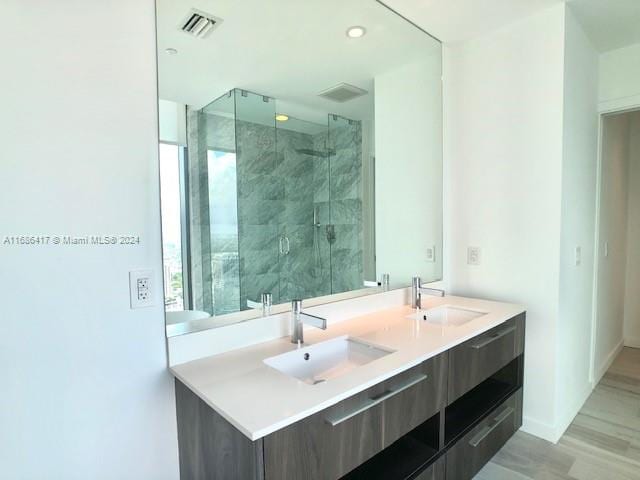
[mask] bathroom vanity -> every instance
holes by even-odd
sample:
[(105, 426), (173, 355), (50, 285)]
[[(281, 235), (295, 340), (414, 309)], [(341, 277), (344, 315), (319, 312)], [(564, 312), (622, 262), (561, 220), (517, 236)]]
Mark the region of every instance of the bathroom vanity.
[[(299, 349), (285, 338), (174, 366), (181, 474), (181, 479), (421, 479), (471, 479), (522, 425), (522, 405), (525, 314), (520, 306), (452, 297), (431, 301), (427, 309), (418, 313), (405, 305), (331, 325), (326, 332), (308, 330), (308, 346)], [(325, 343), (328, 349), (349, 348), (339, 368), (324, 368), (325, 378), (314, 381), (314, 369), (284, 368), (291, 361), (314, 361)], [(374, 351), (368, 361), (362, 345)]]

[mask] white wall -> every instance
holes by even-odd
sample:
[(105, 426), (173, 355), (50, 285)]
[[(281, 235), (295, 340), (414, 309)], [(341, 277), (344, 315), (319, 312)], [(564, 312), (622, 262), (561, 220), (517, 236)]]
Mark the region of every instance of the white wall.
[[(614, 115), (603, 119), (601, 168), (599, 208), (599, 238), (596, 321), (594, 367), (596, 382), (602, 376), (622, 345), (624, 312), (627, 252), (627, 207), (629, 160), (629, 115)], [(605, 257), (605, 243), (608, 243), (608, 255)]]
[(630, 138), (629, 151), (629, 163), (627, 217), (627, 253), (626, 286), (624, 320), (624, 343), (628, 346), (640, 348), (640, 295), (638, 295), (640, 288), (640, 241), (640, 112), (635, 112), (630, 115), (629, 134)]
[[(561, 176), (563, 141), (564, 5), (560, 5), (471, 41), (445, 47), (445, 162), (448, 166), (447, 200), (448, 238), (448, 280), (451, 292), (455, 294), (521, 303), (527, 307), (527, 331), (526, 335), (524, 427), (531, 432), (550, 439), (555, 435), (556, 344), (559, 291)], [(481, 266), (467, 266), (466, 257), (467, 246), (482, 247)]]
[(599, 77), (600, 81), (599, 88), (599, 98), (602, 111), (610, 111), (631, 106), (640, 106), (640, 43), (604, 53), (600, 56)]
[[(376, 268), (378, 275), (389, 273), (392, 284), (409, 284), (413, 275), (422, 275), (424, 281), (441, 280), (443, 263), (442, 244), (442, 93), (441, 89), (442, 63), (440, 55), (433, 55), (424, 61), (404, 66), (377, 76), (375, 80), (375, 202), (376, 230), (375, 234)], [(427, 247), (436, 245), (436, 262), (427, 262)], [(407, 230), (407, 225), (412, 225), (416, 228)]]
[[(0, 239), (7, 235), (139, 234), (139, 246), (0, 246), (0, 290), (3, 294), (0, 327), (0, 366), (2, 381), (0, 400), (0, 477), (10, 479), (178, 479), (177, 445), (172, 380), (167, 372), (162, 301), (152, 308), (129, 310), (128, 270), (161, 266), (157, 147), (157, 114), (153, 0), (76, 1), (6, 0), (0, 4), (0, 38), (5, 48), (0, 86), (3, 107), (0, 116), (0, 140), (3, 148), (0, 160)], [(159, 297), (162, 292), (159, 276), (153, 293)]]
[[(586, 400), (592, 389), (590, 374), (591, 354), (595, 231), (598, 124), (597, 98), (598, 94), (598, 54), (568, 7), (565, 17), (565, 43), (562, 184), (560, 255), (559, 308), (557, 348), (557, 431), (565, 431)], [(579, 265), (576, 265), (576, 247), (581, 249)]]
[(164, 100), (160, 99), (158, 103), (159, 105), (159, 137), (161, 142), (174, 143), (182, 145), (186, 145), (186, 106), (172, 101)]

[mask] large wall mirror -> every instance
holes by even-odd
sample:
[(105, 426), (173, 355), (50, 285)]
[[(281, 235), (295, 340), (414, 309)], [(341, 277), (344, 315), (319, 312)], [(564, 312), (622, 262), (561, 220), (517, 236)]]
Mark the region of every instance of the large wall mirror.
[(376, 0), (157, 0), (161, 190), (165, 295), (168, 336), (227, 325), (260, 316), (262, 294), (270, 294), (274, 312), (282, 311), (292, 299), (304, 299), (308, 305), (408, 286), (413, 275), (420, 275), (426, 283), (442, 277), (442, 124), (441, 43)]

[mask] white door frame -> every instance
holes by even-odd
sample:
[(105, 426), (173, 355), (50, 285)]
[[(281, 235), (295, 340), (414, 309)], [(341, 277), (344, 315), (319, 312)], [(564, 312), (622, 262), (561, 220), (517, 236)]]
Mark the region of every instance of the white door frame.
[(602, 170), (603, 128), (604, 118), (611, 115), (625, 113), (640, 110), (640, 96), (636, 96), (605, 102), (601, 102), (598, 107), (599, 124), (598, 129), (597, 174), (596, 187), (595, 228), (594, 266), (592, 314), (590, 357), (590, 369), (589, 378), (593, 388), (600, 381), (603, 371), (597, 371), (598, 366), (595, 365), (596, 359), (596, 341), (598, 333), (598, 287), (599, 267), (600, 245), (600, 206), (602, 182)]

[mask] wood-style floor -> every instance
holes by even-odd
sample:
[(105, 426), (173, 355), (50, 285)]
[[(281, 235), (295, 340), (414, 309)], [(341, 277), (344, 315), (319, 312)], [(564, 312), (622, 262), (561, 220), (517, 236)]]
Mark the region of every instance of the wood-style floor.
[(582, 480), (640, 480), (640, 349), (625, 348), (597, 386), (559, 443), (555, 445), (519, 431), (477, 476), (474, 480), (557, 480), (561, 479)]

